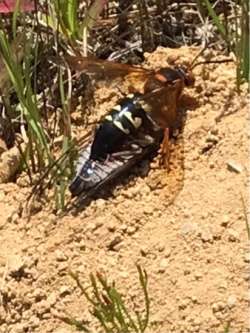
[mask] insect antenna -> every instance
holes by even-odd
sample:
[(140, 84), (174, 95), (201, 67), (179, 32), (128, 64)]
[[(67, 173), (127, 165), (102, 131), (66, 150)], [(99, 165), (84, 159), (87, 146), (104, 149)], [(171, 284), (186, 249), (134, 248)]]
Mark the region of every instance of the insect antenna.
[(203, 61), (199, 62), (194, 65), (193, 65), (192, 69), (193, 69), (198, 66), (205, 64), (209, 65), (210, 64), (215, 64), (224, 63), (231, 62), (235, 61), (231, 58), (227, 59), (215, 60), (206, 61)]
[(192, 61), (189, 67), (191, 71), (195, 66), (195, 63), (198, 58), (202, 55), (207, 48), (207, 44), (205, 44), (205, 45), (197, 54)]
[(207, 48), (207, 42), (202, 49), (198, 53), (194, 58), (191, 63), (189, 67), (190, 70), (192, 70), (196, 67), (205, 64), (216, 64), (220, 63), (233, 62), (234, 60), (230, 58), (228, 59), (216, 60), (212, 60), (202, 61), (195, 63), (197, 60), (204, 52)]

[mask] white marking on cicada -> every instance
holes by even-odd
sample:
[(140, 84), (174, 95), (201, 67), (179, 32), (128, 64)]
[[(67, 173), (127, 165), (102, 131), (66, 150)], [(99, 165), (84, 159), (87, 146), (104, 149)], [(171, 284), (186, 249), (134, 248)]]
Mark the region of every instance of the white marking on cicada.
[(142, 119), (138, 117), (133, 118), (131, 112), (127, 111), (126, 110), (123, 114), (130, 122), (135, 128), (139, 128), (140, 127), (142, 123)]
[(147, 103), (143, 101), (140, 101), (140, 104), (142, 108), (145, 112), (150, 113), (152, 111), (152, 107)]
[(121, 111), (121, 107), (122, 109), (121, 105), (118, 104), (112, 108), (113, 110), (117, 111)]
[(115, 126), (121, 130), (123, 132), (128, 135), (129, 133), (130, 135), (130, 133), (129, 129), (124, 128), (121, 122), (117, 120), (116, 120), (113, 122)]
[(132, 99), (134, 98), (134, 94), (131, 93), (127, 95), (127, 98)]
[(111, 115), (107, 115), (106, 117), (105, 115), (105, 119), (112, 122), (113, 120), (112, 116)]

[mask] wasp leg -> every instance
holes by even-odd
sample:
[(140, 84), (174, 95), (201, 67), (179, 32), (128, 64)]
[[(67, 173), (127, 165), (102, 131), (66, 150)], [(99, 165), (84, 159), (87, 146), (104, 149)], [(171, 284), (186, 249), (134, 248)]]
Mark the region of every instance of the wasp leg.
[(164, 131), (164, 135), (161, 146), (160, 152), (161, 156), (160, 161), (160, 165), (164, 167), (165, 168), (169, 169), (170, 155), (170, 149), (169, 132), (169, 128), (166, 128)]

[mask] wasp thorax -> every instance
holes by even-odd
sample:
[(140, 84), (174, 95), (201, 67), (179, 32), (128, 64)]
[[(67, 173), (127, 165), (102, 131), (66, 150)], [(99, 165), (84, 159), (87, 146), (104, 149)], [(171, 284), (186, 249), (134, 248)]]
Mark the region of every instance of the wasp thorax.
[(173, 68), (168, 67), (164, 68), (163, 68), (157, 71), (155, 77), (158, 84), (171, 83), (173, 83), (179, 80), (182, 80), (186, 86), (192, 86), (194, 83), (194, 77), (191, 71), (185, 66), (177, 66)]

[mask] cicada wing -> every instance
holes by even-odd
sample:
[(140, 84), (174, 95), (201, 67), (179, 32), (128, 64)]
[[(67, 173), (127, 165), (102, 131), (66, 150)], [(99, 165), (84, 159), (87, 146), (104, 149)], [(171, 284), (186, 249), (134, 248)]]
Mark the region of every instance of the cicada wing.
[[(162, 135), (162, 131), (158, 130), (157, 132), (153, 132), (149, 134), (145, 133), (140, 133), (135, 137), (129, 139), (124, 145), (123, 149), (110, 155), (109, 159), (101, 161), (94, 161), (93, 163), (89, 160), (89, 156), (91, 147), (91, 142), (86, 146), (83, 149), (80, 154), (76, 168), (76, 173), (69, 187), (72, 194), (75, 198), (72, 203), (74, 207), (80, 207), (86, 199), (96, 193), (111, 181), (120, 177), (122, 173), (130, 169), (135, 164), (150, 154), (158, 149)], [(93, 171), (90, 173), (86, 173), (86, 168), (90, 168)]]

